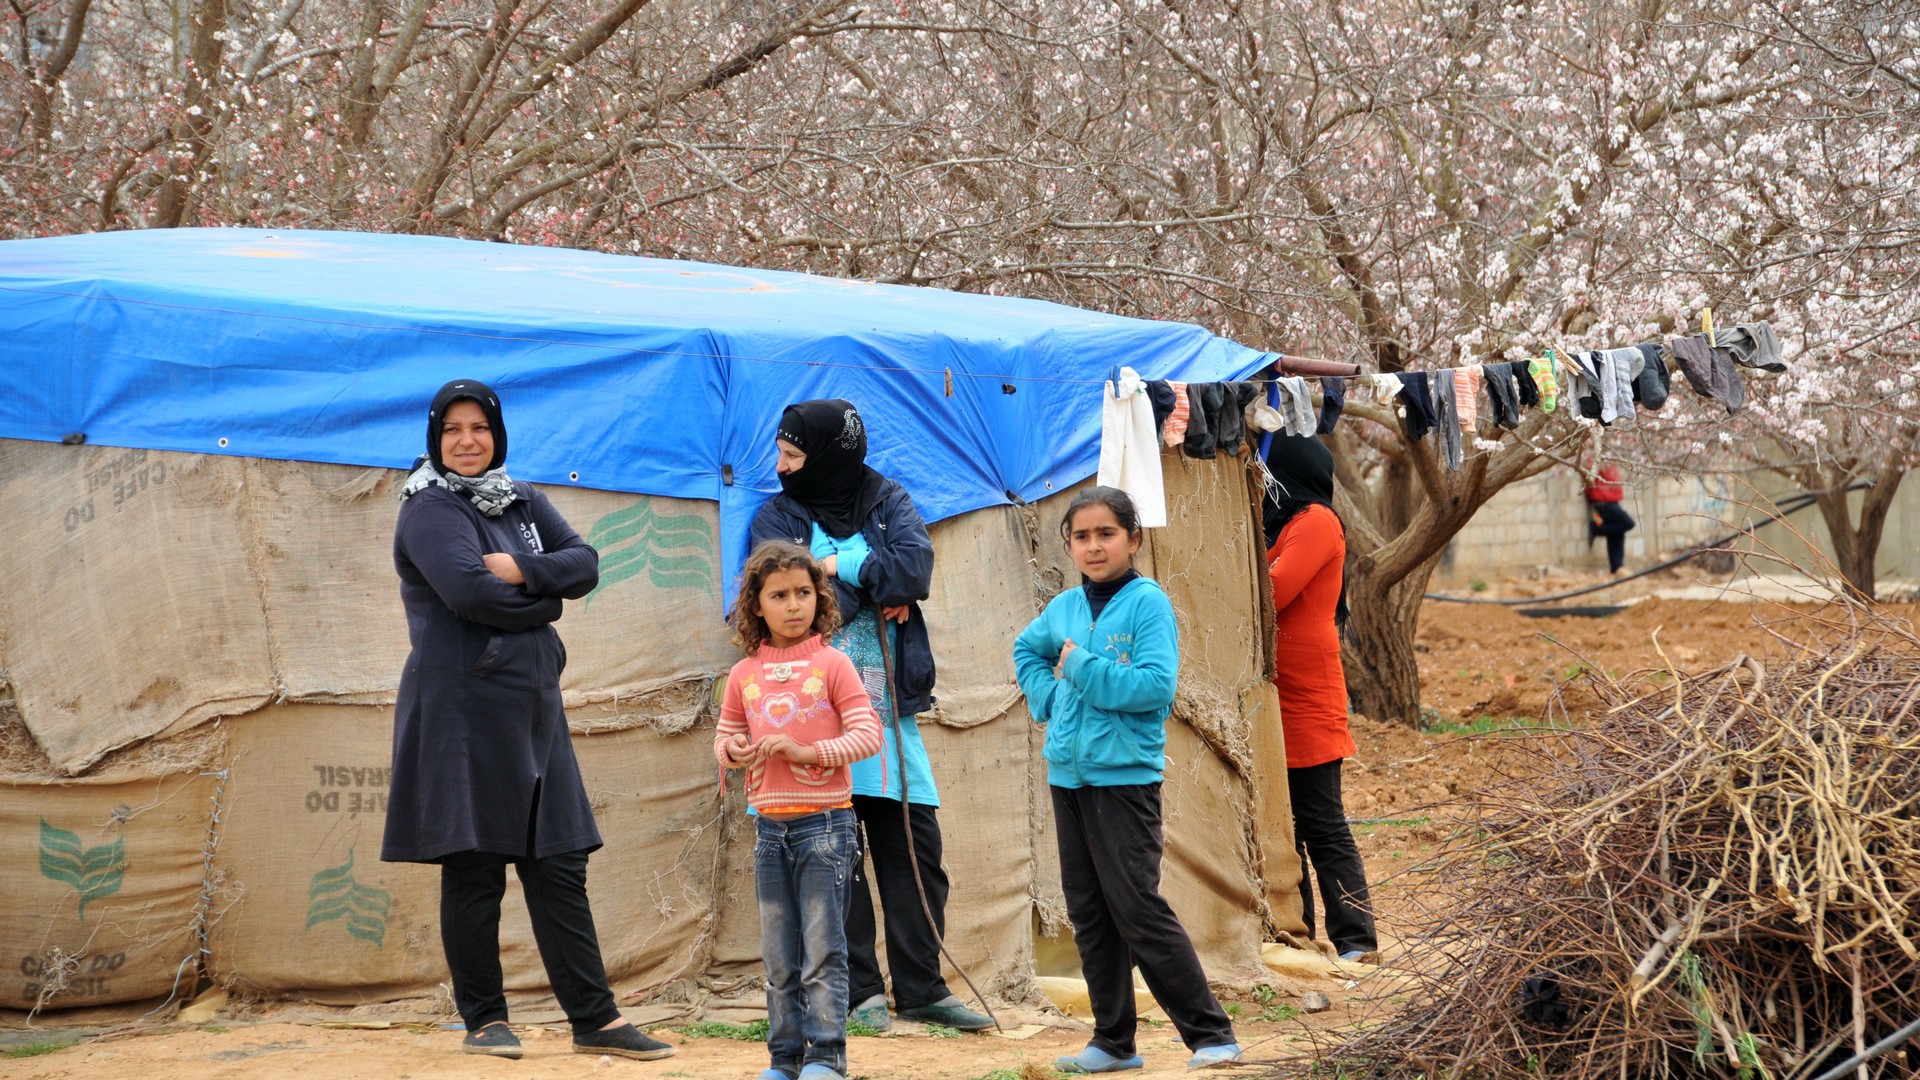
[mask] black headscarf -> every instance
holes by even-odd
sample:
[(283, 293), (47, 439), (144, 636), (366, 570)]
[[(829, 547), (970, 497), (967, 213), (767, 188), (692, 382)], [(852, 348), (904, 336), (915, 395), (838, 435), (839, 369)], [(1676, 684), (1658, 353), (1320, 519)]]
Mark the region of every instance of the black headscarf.
[(507, 432), (498, 396), (489, 386), (476, 380), (461, 379), (447, 382), (436, 394), (430, 406), (427, 429), (427, 456), (437, 470), (443, 473), (450, 471), (442, 459), (441, 436), (446, 411), (454, 403), (462, 399), (473, 400), (482, 410), (490, 426), (493, 438), (493, 455), (487, 467), (489, 471), (503, 467), (507, 454)]
[[(1268, 550), (1278, 541), (1281, 531), (1294, 516), (1310, 505), (1322, 505), (1331, 510), (1334, 488), (1334, 462), (1330, 451), (1317, 437), (1292, 435), (1275, 432), (1266, 459), (1267, 467), (1280, 486), (1279, 494), (1269, 492), (1263, 500), (1263, 524)], [(1336, 622), (1344, 623), (1348, 615), (1343, 565), (1341, 591), (1335, 612)]]
[[(486, 384), (473, 380), (455, 380), (446, 384), (436, 393), (429, 410), (426, 454), (416, 459), (408, 478), (401, 487), (399, 497), (404, 500), (433, 485), (447, 488), (467, 498), (483, 513), (496, 518), (519, 497), (513, 482), (502, 467), (507, 453), (507, 434), (498, 397)], [(442, 458), (441, 437), (446, 411), (459, 400), (472, 400), (481, 408), (493, 435), (493, 452), (486, 471), (475, 477), (464, 476), (447, 467)]]
[(783, 492), (803, 506), (828, 535), (840, 540), (858, 532), (878, 501), (884, 477), (866, 465), (867, 439), (864, 424), (854, 404), (843, 399), (820, 399), (793, 404), (782, 413), (776, 437), (794, 445), (807, 456), (803, 467), (779, 477)]

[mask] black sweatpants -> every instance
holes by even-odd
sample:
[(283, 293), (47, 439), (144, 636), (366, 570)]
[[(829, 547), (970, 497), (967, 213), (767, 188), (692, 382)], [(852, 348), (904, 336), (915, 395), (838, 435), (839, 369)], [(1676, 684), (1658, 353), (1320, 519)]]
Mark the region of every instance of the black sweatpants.
[(500, 907), (505, 888), (505, 867), (512, 862), (520, 881), (537, 945), (556, 998), (576, 1032), (595, 1031), (621, 1016), (609, 987), (585, 888), (588, 851), (575, 851), (533, 860), (481, 852), (462, 852), (441, 859), (441, 934), (453, 985), (454, 1002), (469, 1031), (508, 1018), (499, 950)]
[(1148, 987), (1191, 1051), (1236, 1042), (1230, 1021), (1211, 990), (1190, 939), (1159, 889), (1163, 848), (1160, 783), (1148, 785), (1050, 789), (1056, 817), (1062, 887), (1094, 1013), (1095, 1029), (1091, 1045), (1120, 1058), (1134, 1055), (1137, 1023), (1131, 969), (1137, 964)]
[(1624, 564), (1624, 542), (1626, 533), (1636, 527), (1636, 523), (1618, 502), (1590, 502), (1589, 537), (1605, 537), (1610, 572), (1618, 572)]
[[(871, 858), (885, 922), (887, 955), (896, 1012), (939, 1002), (953, 993), (941, 975), (939, 941), (928, 925), (912, 870), (916, 860), (936, 927), (944, 935), (944, 913), (950, 885), (942, 864), (942, 840), (935, 807), (908, 803), (912, 826), (913, 854), (909, 856), (900, 800), (856, 794), (851, 801), (862, 828), (864, 852)], [(857, 855), (846, 921), (849, 976), (849, 1002), (855, 1005), (886, 992), (876, 953), (876, 922), (864, 859)]]
[(1310, 937), (1315, 929), (1314, 879), (1318, 880), (1319, 893), (1326, 909), (1326, 936), (1338, 953), (1375, 951), (1378, 947), (1364, 865), (1347, 821), (1342, 796), (1342, 758), (1314, 766), (1287, 770), (1297, 849), (1302, 863), (1301, 892), (1305, 925)]

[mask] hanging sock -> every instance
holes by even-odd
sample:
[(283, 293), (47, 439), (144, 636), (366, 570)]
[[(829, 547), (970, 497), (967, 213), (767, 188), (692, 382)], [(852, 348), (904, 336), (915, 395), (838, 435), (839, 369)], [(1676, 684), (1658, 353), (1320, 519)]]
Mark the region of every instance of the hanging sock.
[(1155, 437), (1152, 405), (1143, 382), (1132, 368), (1121, 367), (1116, 381), (1105, 382), (1102, 412), (1102, 434), (1097, 483), (1125, 490), (1135, 503), (1142, 527), (1158, 527), (1166, 525), (1165, 497), (1158, 442)]
[(1525, 360), (1511, 361), (1507, 367), (1521, 407), (1528, 408), (1538, 408), (1540, 403), (1540, 394), (1531, 373), (1531, 361)]
[(1763, 320), (1754, 322), (1737, 324), (1731, 331), (1720, 331), (1714, 340), (1718, 346), (1730, 350), (1733, 362), (1740, 366), (1758, 369), (1780, 374), (1788, 369), (1782, 357), (1778, 338), (1768, 322)]
[(1175, 396), (1170, 383), (1164, 380), (1152, 380), (1145, 384), (1148, 397), (1151, 404), (1156, 437), (1160, 434), (1175, 405)]
[(1722, 403), (1730, 414), (1744, 406), (1744, 388), (1729, 348), (1711, 346), (1705, 335), (1696, 334), (1671, 340), (1670, 347), (1672, 354), (1683, 375), (1696, 393)]
[(1309, 384), (1301, 376), (1288, 376), (1277, 380), (1281, 391), (1282, 403), (1282, 414), (1285, 421), (1285, 431), (1291, 435), (1311, 435), (1315, 433), (1317, 418)]
[(1559, 391), (1558, 383), (1555, 372), (1554, 353), (1549, 349), (1544, 357), (1528, 359), (1528, 372), (1539, 396), (1540, 406), (1543, 412), (1550, 413), (1557, 407)]
[(1450, 370), (1444, 369), (1433, 373), (1433, 400), (1438, 451), (1448, 471), (1456, 471), (1460, 468), (1463, 458), (1457, 401), (1457, 385)]
[(1483, 378), (1495, 423), (1509, 430), (1517, 428), (1520, 421), (1519, 412), (1520, 402), (1513, 378), (1510, 365), (1506, 363), (1482, 364), (1479, 369)]
[(1181, 450), (1188, 456), (1203, 459), (1213, 458), (1217, 446), (1216, 436), (1211, 427), (1211, 418), (1218, 413), (1222, 394), (1218, 383), (1190, 383), (1188, 387), (1189, 413), (1185, 437)]
[(1161, 429), (1162, 444), (1167, 447), (1174, 447), (1182, 445), (1188, 424), (1189, 416), (1189, 401), (1186, 383), (1168, 382), (1175, 398), (1172, 409)]
[(1604, 355), (1609, 362), (1608, 376), (1611, 380), (1616, 410), (1615, 421), (1630, 425), (1635, 422), (1634, 404), (1635, 398), (1633, 386), (1637, 367), (1644, 367), (1644, 359), (1636, 346), (1606, 350)]
[(1670, 393), (1671, 377), (1665, 356), (1666, 349), (1661, 343), (1653, 342), (1636, 346), (1642, 357), (1642, 367), (1634, 382), (1633, 393), (1635, 402), (1650, 410), (1657, 411), (1662, 408)]
[(1481, 378), (1481, 371), (1477, 365), (1469, 365), (1453, 369), (1455, 396), (1456, 419), (1463, 445), (1471, 444), (1477, 437), (1478, 403)]
[(1437, 423), (1435, 403), (1429, 388), (1429, 379), (1427, 371), (1397, 373), (1402, 385), (1399, 396), (1406, 406), (1405, 413), (1407, 432), (1411, 440), (1420, 441)]
[(1347, 379), (1337, 376), (1321, 376), (1319, 381), (1322, 389), (1322, 403), (1316, 432), (1323, 435), (1332, 433), (1344, 408), (1347, 384)]

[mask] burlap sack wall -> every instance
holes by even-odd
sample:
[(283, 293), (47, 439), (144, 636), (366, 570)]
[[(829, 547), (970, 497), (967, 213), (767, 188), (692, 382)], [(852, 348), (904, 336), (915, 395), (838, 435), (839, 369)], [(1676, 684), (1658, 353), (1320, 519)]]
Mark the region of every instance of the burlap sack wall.
[[(114, 745), (220, 712), (243, 711), (283, 687), (293, 702), (229, 720), (232, 771), (218, 864), (225, 915), (213, 922), (213, 971), (226, 981), (324, 1001), (356, 1002), (431, 993), (445, 976), (438, 945), (434, 871), (377, 863), (393, 685), (407, 646), (389, 558), (397, 473), (308, 464), (92, 450), (0, 441), (0, 498), (43, 521), (54, 511), (60, 476), (84, 486), (100, 475), (92, 521), (76, 515), (74, 532), (0, 554), (0, 566), (70, 602), (26, 605), (8, 589), (0, 648), (27, 711), (46, 721), (33, 734), (63, 768), (82, 767)], [(602, 553), (602, 589), (569, 607), (561, 628), (572, 656), (565, 683), (576, 732), (638, 730), (575, 740), (610, 846), (594, 857), (591, 886), (610, 971), (623, 988), (678, 998), (699, 988), (722, 994), (748, 986), (760, 971), (749, 827), (736, 797), (721, 805), (708, 752), (714, 683), (737, 657), (720, 620), (715, 516), (711, 504), (549, 488), (557, 507)], [(1263, 586), (1239, 462), (1195, 463), (1170, 453), (1164, 460), (1175, 524), (1153, 533), (1140, 565), (1165, 583), (1183, 619), (1182, 699), (1170, 724), (1166, 884), (1215, 978), (1238, 978), (1255, 961), (1262, 919), (1278, 930), (1299, 930), (1297, 883), (1272, 695), (1259, 645)], [(1064, 930), (1044, 761), (1011, 672), (1011, 639), (1061, 586), (1078, 582), (1057, 532), (1066, 492), (1035, 506), (986, 510), (934, 526), (937, 582), (927, 612), (941, 668), (940, 706), (922, 720), (943, 791), (952, 948), (985, 988), (1017, 995), (1035, 963), (1031, 927)], [(131, 549), (145, 562), (204, 563), (208, 578), (144, 620), (147, 633), (114, 636), (145, 587), (118, 589), (113, 571)], [(544, 982), (515, 888), (503, 916), (510, 987), (537, 992)], [(129, 685), (176, 679), (169, 709), (125, 712), (91, 690), (103, 666)], [(73, 665), (44, 641), (104, 640), (104, 664)], [(146, 500), (139, 495), (136, 465), (148, 468)], [(374, 708), (296, 702), (383, 702)]]
[(242, 512), (245, 463), (240, 459), (0, 440), (0, 497), (15, 536), (0, 548), (1, 665), (9, 673), (25, 723), (53, 761), (75, 775), (108, 751), (177, 726), (256, 707), (274, 694), (265, 617)]
[[(430, 866), (379, 862), (389, 771), (392, 713), (386, 706), (277, 705), (231, 722), (228, 812), (215, 862), (224, 889), (235, 898), (212, 930), (212, 973), (223, 983), (326, 1003), (351, 1004), (429, 995), (447, 978), (438, 929), (438, 871)], [(720, 812), (708, 736), (669, 736), (641, 727), (573, 739), (590, 799), (607, 844), (590, 861), (589, 890), (608, 974), (624, 988), (648, 991), (699, 975), (714, 927), (712, 899), (719, 862)], [(543, 996), (547, 984), (519, 890), (510, 884), (502, 916), (502, 958), (509, 990)]]
[(161, 998), (174, 991), (179, 977), (181, 993), (192, 993), (205, 878), (205, 852), (218, 778), (190, 772), (114, 783), (79, 782), (0, 785), (0, 866), (7, 867), (6, 904), (0, 907), (0, 951), (7, 977), (0, 980), (0, 1008), (68, 1008)]

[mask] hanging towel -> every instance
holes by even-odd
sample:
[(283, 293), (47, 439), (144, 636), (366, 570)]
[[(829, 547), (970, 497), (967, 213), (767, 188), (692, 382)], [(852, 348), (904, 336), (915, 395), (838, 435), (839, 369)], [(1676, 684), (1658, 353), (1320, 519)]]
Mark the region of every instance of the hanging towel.
[(1440, 455), (1449, 472), (1458, 470), (1463, 459), (1460, 428), (1458, 421), (1457, 385), (1450, 370), (1443, 369), (1433, 373), (1433, 398), (1435, 417), (1434, 426)]
[(1143, 527), (1160, 527), (1166, 524), (1166, 504), (1158, 444), (1155, 437), (1152, 406), (1143, 382), (1132, 368), (1121, 367), (1116, 381), (1103, 384), (1102, 433), (1097, 483), (1120, 488), (1132, 497)]
[(1317, 434), (1328, 434), (1333, 431), (1344, 408), (1347, 384), (1346, 378), (1335, 376), (1321, 376), (1319, 380), (1322, 391), (1322, 403), (1316, 430)]
[(1551, 413), (1557, 408), (1559, 389), (1555, 370), (1554, 355), (1550, 349), (1545, 356), (1526, 361), (1531, 379), (1539, 396), (1542, 412)]
[(1509, 430), (1517, 428), (1520, 421), (1519, 413), (1520, 401), (1515, 385), (1510, 363), (1482, 364), (1480, 368), (1486, 388), (1495, 423)]
[(1657, 411), (1662, 408), (1670, 392), (1671, 378), (1665, 357), (1665, 348), (1660, 342), (1644, 343), (1636, 347), (1641, 354), (1643, 365), (1634, 382), (1634, 400), (1647, 409)]
[(1787, 371), (1787, 364), (1782, 360), (1780, 345), (1775, 333), (1767, 321), (1737, 324), (1732, 330), (1717, 333), (1716, 342), (1719, 347), (1729, 349), (1734, 363), (1741, 366), (1779, 373)]
[(1437, 420), (1434, 400), (1430, 392), (1428, 373), (1423, 371), (1397, 373), (1402, 385), (1399, 397), (1406, 403), (1405, 417), (1408, 436), (1415, 441), (1422, 439), (1436, 424)]
[(1173, 408), (1161, 430), (1162, 442), (1164, 446), (1173, 447), (1182, 445), (1188, 424), (1189, 416), (1189, 401), (1186, 384), (1179, 382), (1168, 382), (1174, 396)]

